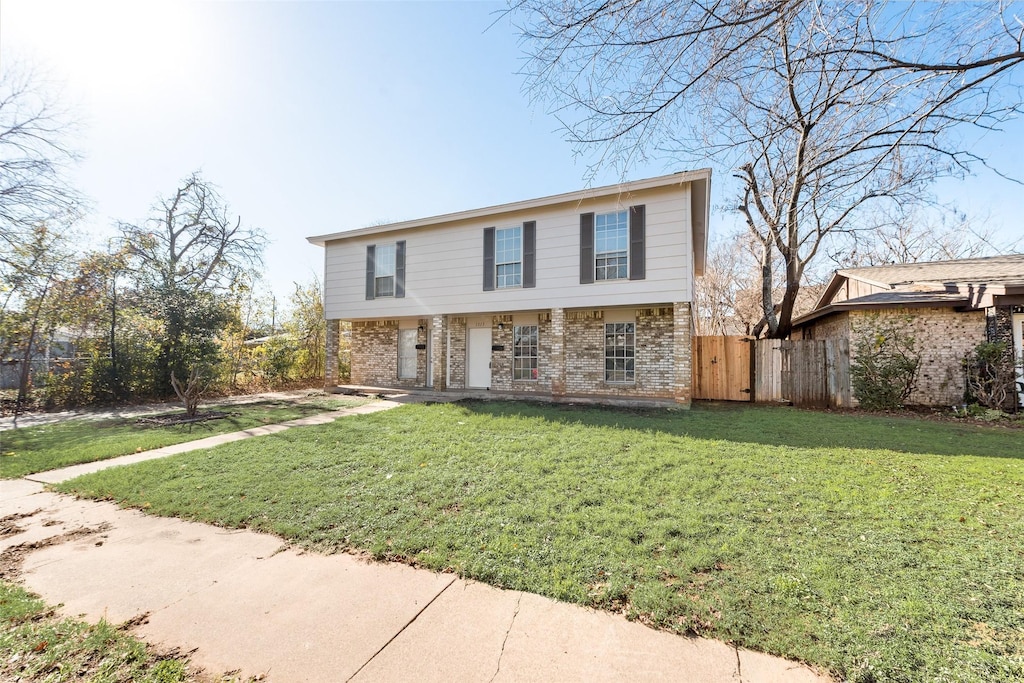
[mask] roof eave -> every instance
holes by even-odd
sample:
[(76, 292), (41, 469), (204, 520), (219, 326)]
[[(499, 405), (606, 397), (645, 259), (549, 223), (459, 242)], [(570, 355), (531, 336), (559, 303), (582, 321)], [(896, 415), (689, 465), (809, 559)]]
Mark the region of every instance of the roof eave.
[[(703, 179), (710, 185), (711, 169), (707, 168), (691, 171), (687, 171), (635, 181), (610, 185), (476, 209), (393, 223), (307, 237), (307, 241), (318, 246), (326, 246), (328, 241), (416, 228), (445, 223), (484, 217), (504, 213), (527, 210), (546, 206), (674, 185), (681, 185)], [(707, 222), (705, 219), (705, 236)]]
[(900, 302), (840, 302), (836, 304), (830, 304), (810, 312), (793, 320), (791, 324), (796, 327), (833, 313), (844, 312), (855, 310), (876, 310), (890, 308), (913, 308), (936, 307), (961, 308), (970, 307), (971, 301), (967, 297), (960, 299), (908, 301)]

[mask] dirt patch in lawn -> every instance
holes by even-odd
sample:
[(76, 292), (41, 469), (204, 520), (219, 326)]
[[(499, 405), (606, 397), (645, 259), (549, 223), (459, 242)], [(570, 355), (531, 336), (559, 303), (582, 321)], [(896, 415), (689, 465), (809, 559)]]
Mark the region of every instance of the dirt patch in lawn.
[(1001, 416), (994, 415), (988, 418), (977, 415), (961, 413), (957, 414), (948, 408), (937, 408), (925, 406), (907, 406), (901, 409), (895, 410), (872, 411), (861, 408), (836, 408), (822, 409), (821, 412), (852, 415), (922, 419), (935, 422), (987, 427), (1002, 427), (1010, 429), (1024, 430), (1024, 413), (1016, 416), (1005, 414)]
[(226, 418), (232, 415), (233, 413), (222, 412), (218, 411), (210, 411), (203, 413), (198, 413), (194, 416), (190, 417), (185, 414), (177, 413), (143, 417), (136, 420), (136, 424), (142, 426), (157, 426), (161, 427), (190, 424), (194, 424), (208, 421)]

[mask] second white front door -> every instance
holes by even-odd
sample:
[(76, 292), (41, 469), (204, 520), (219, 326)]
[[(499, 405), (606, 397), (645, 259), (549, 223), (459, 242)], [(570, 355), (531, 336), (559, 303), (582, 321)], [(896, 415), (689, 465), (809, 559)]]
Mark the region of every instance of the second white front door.
[(491, 347), (492, 343), (491, 330), (488, 326), (481, 328), (469, 328), (468, 335), (467, 386), (471, 388), (489, 388), (491, 381)]

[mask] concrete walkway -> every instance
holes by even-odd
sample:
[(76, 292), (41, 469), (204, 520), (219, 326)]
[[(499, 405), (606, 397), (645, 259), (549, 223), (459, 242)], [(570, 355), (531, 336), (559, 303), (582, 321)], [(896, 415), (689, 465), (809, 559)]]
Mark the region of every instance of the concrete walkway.
[(326, 556), (294, 549), (275, 536), (146, 515), (107, 503), (81, 500), (45, 491), (42, 482), (60, 481), (85, 472), (276, 431), (291, 425), (323, 423), (347, 414), (387, 409), (398, 403), (381, 402), (268, 427), (219, 436), (166, 449), (31, 476), (34, 480), (0, 481), (0, 517), (18, 529), (0, 540), (7, 566), (14, 555), (23, 556), (21, 580), (50, 603), (61, 603), (65, 614), (118, 623), (132, 620), (134, 633), (145, 641), (189, 652), (192, 663), (215, 675), (262, 676), (271, 681), (656, 681), (797, 683), (829, 680), (798, 664), (711, 640), (681, 637), (653, 630), (614, 615), (397, 564), (372, 563), (346, 553)]
[(321, 413), (281, 423), (216, 435), (200, 439), (105, 460), (84, 463), (54, 470), (27, 475), (26, 480), (42, 483), (59, 483), (86, 474), (114, 467), (167, 457), (171, 455), (208, 448), (231, 442), (279, 432), (295, 427), (325, 424), (350, 415), (367, 414), (397, 407), (407, 401), (384, 400), (365, 404), (360, 406)]

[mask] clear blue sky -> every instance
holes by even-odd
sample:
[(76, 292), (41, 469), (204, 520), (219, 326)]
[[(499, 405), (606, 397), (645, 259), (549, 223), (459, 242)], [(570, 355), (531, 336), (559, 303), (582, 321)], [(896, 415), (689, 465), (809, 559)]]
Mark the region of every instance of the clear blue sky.
[[(322, 250), (305, 243), (305, 236), (364, 226), (373, 222), (409, 219), (568, 191), (622, 179), (613, 169), (603, 169), (590, 181), (588, 159), (575, 158), (554, 117), (532, 105), (522, 89), (523, 53), (513, 26), (497, 14), (505, 4), (488, 2), (137, 2), (1, 0), (0, 11), (0, 67), (15, 58), (45, 69), (84, 124), (76, 145), (86, 155), (72, 178), (94, 203), (84, 226), (100, 240), (116, 220), (141, 221), (157, 195), (171, 193), (179, 180), (198, 168), (217, 185), (244, 222), (264, 229), (272, 241), (266, 255), (266, 278), (279, 297), (322, 271)], [(943, 183), (938, 193), (991, 220), (1007, 239), (1024, 233), (1024, 188), (987, 173), (963, 183)], [(1009, 132), (983, 140), (981, 147), (1003, 171), (1024, 178), (1024, 126), (1018, 121)], [(669, 161), (631, 168), (627, 180), (683, 169)], [(721, 204), (729, 175), (716, 169), (714, 203)], [(717, 212), (712, 221), (712, 233), (732, 229), (734, 219)]]

